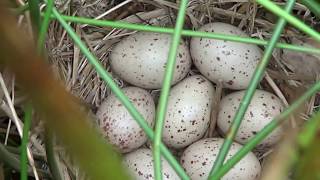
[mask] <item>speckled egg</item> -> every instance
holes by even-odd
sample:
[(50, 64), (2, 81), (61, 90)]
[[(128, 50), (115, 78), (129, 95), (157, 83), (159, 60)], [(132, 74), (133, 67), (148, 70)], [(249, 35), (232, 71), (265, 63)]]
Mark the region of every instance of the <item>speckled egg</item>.
[[(246, 112), (239, 129), (238, 133), (235, 138), (236, 141), (242, 144), (244, 144), (253, 136), (258, 132), (264, 128), (267, 124), (271, 122), (273, 118), (280, 114), (284, 108), (284, 107), (280, 99), (275, 95), (266, 91), (260, 90), (256, 90), (256, 91)], [(239, 91), (230, 94), (226, 96), (221, 100), (219, 110), (218, 118), (217, 123), (218, 127), (223, 133), (227, 132), (232, 122), (241, 100), (245, 93), (245, 91)], [(263, 141), (256, 148), (261, 148), (268, 147), (272, 145), (278, 141), (282, 134), (282, 128), (280, 127), (274, 131)]]
[(187, 78), (180, 82), (171, 89), (169, 96), (168, 109), (166, 114), (163, 132), (163, 141), (169, 146), (175, 148), (181, 148), (185, 147), (199, 139), (203, 136), (209, 125), (210, 119), (210, 115), (212, 104), (212, 98), (214, 91), (213, 84), (201, 75), (195, 75)]
[[(190, 50), (192, 58), (195, 65), (203, 75), (213, 82), (221, 81), (224, 86), (231, 89), (245, 89), (249, 84), (250, 80), (259, 61), (262, 55), (261, 51), (256, 45), (211, 39), (201, 38), (192, 38), (190, 46)], [(222, 23), (216, 22), (218, 23), (213, 23), (207, 24), (201, 27), (199, 31), (211, 32), (223, 34), (233, 35), (243, 37), (248, 37), (242, 30), (236, 27), (229, 24)]]
[[(142, 32), (139, 32), (124, 39), (114, 47), (110, 56), (110, 64), (113, 72), (117, 74), (121, 78), (127, 82), (146, 89), (156, 89), (161, 88), (162, 84), (171, 41), (171, 35), (166, 34)], [(176, 63), (172, 84), (175, 84), (185, 77), (190, 69), (192, 63), (188, 47), (182, 40), (178, 48)]]
[[(129, 152), (141, 146), (147, 141), (147, 137), (142, 128), (138, 124), (132, 117), (127, 110), (117, 98), (114, 94), (110, 94), (106, 99), (99, 108), (97, 112), (97, 116), (102, 133), (107, 140), (117, 148), (120, 152), (124, 153)], [(149, 126), (153, 127), (154, 123), (155, 111), (155, 105), (151, 95), (147, 91), (140, 88), (134, 87), (127, 87), (122, 89), (125, 95), (127, 95), (130, 100), (144, 118)]]
[[(149, 149), (145, 148), (141, 148), (129, 153), (124, 156), (124, 163), (126, 167), (128, 167), (129, 171), (134, 179), (137, 180), (153, 180), (154, 178), (154, 173), (153, 162), (152, 151)], [(179, 176), (176, 174), (174, 170), (169, 164), (166, 160), (162, 159), (162, 167), (163, 179), (170, 180), (180, 180)]]
[[(181, 157), (180, 161), (183, 167), (192, 180), (207, 180), (211, 170), (223, 143), (223, 138), (209, 138), (198, 141), (186, 148)], [(239, 161), (227, 174), (226, 174), (220, 179), (225, 180), (256, 180), (259, 178), (261, 170), (261, 166), (256, 156), (251, 152)], [(236, 152), (242, 148), (241, 144), (236, 143), (232, 143), (230, 150), (226, 158), (226, 160), (230, 159)]]

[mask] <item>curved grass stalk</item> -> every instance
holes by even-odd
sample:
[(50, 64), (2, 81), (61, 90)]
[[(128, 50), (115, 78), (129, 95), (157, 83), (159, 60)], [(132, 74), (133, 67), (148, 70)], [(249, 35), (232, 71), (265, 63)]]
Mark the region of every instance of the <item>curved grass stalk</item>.
[(28, 178), (28, 159), (27, 155), (29, 131), (31, 126), (32, 112), (32, 107), (29, 103), (25, 109), (23, 132), (22, 140), (21, 145), (21, 153), (20, 157), (21, 163), (21, 170), (20, 179), (23, 180), (27, 180)]
[(170, 89), (175, 67), (177, 53), (181, 38), (181, 35), (184, 23), (184, 19), (187, 6), (188, 0), (181, 0), (175, 28), (172, 36), (170, 49), (167, 62), (166, 67), (163, 83), (160, 96), (159, 101), (157, 112), (155, 129), (154, 146), (153, 152), (154, 164), (154, 171), (156, 180), (162, 180), (162, 173), (161, 158), (160, 147), (165, 116), (166, 115), (169, 93)]
[[(234, 138), (236, 135), (240, 126), (247, 109), (253, 96), (258, 85), (264, 74), (266, 68), (272, 55), (272, 53), (276, 43), (278, 40), (284, 27), (285, 27), (286, 22), (282, 17), (277, 23), (274, 31), (270, 41), (261, 60), (256, 69), (248, 87), (237, 111), (234, 118), (232, 123), (229, 129), (223, 144), (219, 152), (213, 167), (209, 175), (212, 176), (217, 172), (224, 162), (226, 157), (228, 153)], [(287, 12), (290, 12), (294, 5), (295, 0), (289, 0), (285, 8)]]
[[(174, 33), (174, 29), (154, 26), (141, 25), (137, 24), (128, 23), (119, 21), (99, 20), (92, 19), (81, 17), (61, 15), (61, 16), (65, 21), (83, 24), (87, 24), (91, 25), (104, 27), (123, 28), (133, 30), (150, 32), (154, 32), (170, 34)], [(190, 37), (200, 37), (213, 39), (224, 40), (243, 43), (254, 44), (264, 46), (268, 45), (268, 41), (258, 39), (254, 38), (241, 37), (237, 36), (221, 34), (209, 32), (205, 32), (188, 30), (182, 30), (182, 35)], [(301, 46), (283, 43), (276, 43), (276, 48), (288, 49), (293, 51), (300, 52), (315, 54), (320, 54), (320, 49)], [(56, 18), (54, 15), (52, 18)]]
[(302, 21), (295, 17), (289, 14), (290, 13), (282, 9), (278, 6), (269, 0), (256, 0), (256, 2), (260, 4), (273, 13), (278, 16), (284, 19), (289, 23), (296, 27), (298, 29), (312, 37), (319, 42), (320, 42), (320, 33), (314, 30), (302, 22)]
[(45, 41), (47, 32), (50, 22), (51, 18), (50, 18), (52, 13), (52, 9), (54, 5), (54, 1), (52, 0), (48, 0), (46, 10), (44, 14), (43, 20), (42, 20), (40, 28), (38, 37), (37, 48), (38, 52), (42, 52), (44, 47), (45, 47)]
[(278, 116), (276, 117), (259, 132), (255, 136), (250, 139), (248, 143), (244, 145), (242, 149), (241, 149), (231, 158), (214, 174), (208, 179), (212, 180), (217, 180), (221, 178), (223, 176), (237, 163), (260, 143), (275, 129), (282, 123), (287, 120), (290, 115), (296, 110), (306, 101), (310, 98), (316, 93), (320, 91), (320, 81), (313, 86), (282, 113)]
[[(148, 125), (140, 113), (136, 109), (125, 95), (113, 80), (111, 76), (104, 68), (97, 59), (88, 49), (77, 35), (73, 30), (62, 17), (54, 7), (53, 14), (65, 29), (76, 45), (77, 44), (79, 48), (96, 70), (102, 79), (105, 81), (112, 91), (118, 98), (127, 109), (128, 111), (137, 122), (140, 126), (145, 132), (149, 139), (154, 140), (154, 133), (152, 129)], [(181, 178), (187, 180), (189, 178), (182, 168), (179, 163), (162, 142), (160, 146), (163, 155)]]

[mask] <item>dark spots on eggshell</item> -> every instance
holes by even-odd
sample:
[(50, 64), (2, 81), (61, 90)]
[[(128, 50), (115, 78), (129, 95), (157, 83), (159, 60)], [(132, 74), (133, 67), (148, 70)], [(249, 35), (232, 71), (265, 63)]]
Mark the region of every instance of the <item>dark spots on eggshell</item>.
[(252, 119), (254, 116), (252, 111), (249, 112)]
[(231, 86), (231, 84), (232, 86), (234, 82), (231, 80), (230, 80), (226, 83)]

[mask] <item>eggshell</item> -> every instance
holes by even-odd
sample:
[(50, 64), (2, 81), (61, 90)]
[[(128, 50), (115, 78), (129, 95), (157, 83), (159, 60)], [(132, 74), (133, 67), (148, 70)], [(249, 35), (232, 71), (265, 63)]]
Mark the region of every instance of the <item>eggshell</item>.
[[(124, 153), (129, 152), (140, 147), (142, 145), (147, 141), (147, 137), (142, 128), (138, 124), (132, 117), (127, 110), (117, 98), (114, 94), (110, 94), (106, 99), (99, 108), (97, 112), (97, 116), (102, 133), (107, 140), (117, 148), (120, 152)], [(151, 96), (147, 91), (140, 88), (134, 87), (127, 87), (122, 89), (125, 95), (127, 95), (130, 100), (144, 118), (149, 126), (153, 127), (154, 123), (155, 111), (155, 106), (153, 100)]]
[[(137, 180), (153, 180), (154, 178), (154, 173), (153, 162), (152, 151), (149, 149), (145, 148), (141, 148), (125, 155), (124, 158), (124, 163), (126, 167), (128, 167), (129, 171), (134, 179)], [(162, 159), (162, 167), (163, 179), (170, 180), (180, 180), (180, 179), (173, 169), (169, 164), (167, 161)]]
[[(253, 136), (265, 127), (275, 117), (281, 113), (284, 107), (280, 99), (273, 94), (266, 91), (260, 90), (256, 90), (256, 91), (249, 105), (241, 124), (238, 132), (235, 138), (236, 141), (242, 144), (244, 144)], [(227, 133), (228, 130), (232, 122), (236, 112), (245, 93), (245, 91), (239, 91), (230, 94), (226, 96), (221, 100), (220, 105), (217, 124), (219, 128), (223, 133)], [(274, 131), (263, 141), (259, 144), (257, 148), (263, 148), (268, 147), (276, 143), (281, 136), (283, 131), (281, 126)]]
[(214, 91), (213, 85), (206, 79), (200, 75), (195, 75), (187, 78), (182, 81), (173, 87), (170, 92), (168, 106), (166, 115), (165, 120), (163, 132), (163, 141), (169, 146), (175, 148), (181, 148), (185, 147), (199, 139), (203, 136), (209, 125), (210, 119), (210, 114), (212, 106), (212, 98)]
[[(191, 54), (194, 63), (201, 73), (210, 80), (214, 82), (222, 81), (222, 84), (226, 87), (232, 89), (245, 89), (249, 84), (250, 80), (259, 61), (262, 55), (260, 50), (257, 45), (242, 43), (212, 39), (200, 38), (196, 37), (191, 39), (190, 50)], [(198, 31), (212, 32), (222, 34), (233, 35), (243, 37), (248, 37), (242, 30), (232, 25), (218, 22), (214, 23), (207, 24), (201, 27)]]
[[(209, 138), (198, 141), (186, 148), (181, 157), (180, 161), (183, 167), (192, 180), (207, 180), (211, 170), (223, 143), (223, 138)], [(251, 152), (250, 152), (226, 174), (220, 179), (225, 180), (256, 180), (259, 178), (261, 170), (261, 166), (256, 156)], [(226, 158), (226, 160), (230, 159), (242, 146), (237, 143), (232, 143), (230, 150)]]
[[(127, 82), (146, 89), (157, 89), (161, 88), (162, 84), (171, 41), (171, 35), (156, 33), (139, 32), (124, 39), (114, 47), (110, 56), (110, 64), (113, 72), (114, 72), (121, 78)], [(176, 63), (172, 84), (175, 84), (185, 77), (189, 71), (192, 63), (188, 47), (182, 40), (178, 48)]]

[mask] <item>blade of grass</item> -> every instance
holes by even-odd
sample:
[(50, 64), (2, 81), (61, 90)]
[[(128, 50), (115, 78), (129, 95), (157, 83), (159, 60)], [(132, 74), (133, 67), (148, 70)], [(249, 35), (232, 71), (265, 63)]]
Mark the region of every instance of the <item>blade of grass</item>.
[(256, 2), (260, 4), (273, 13), (278, 16), (284, 19), (288, 22), (294, 26), (298, 29), (312, 37), (319, 42), (320, 42), (320, 33), (314, 30), (297, 18), (291, 15), (287, 12), (269, 0), (256, 0)]
[(29, 2), (28, 0), (29, 9), (32, 25), (33, 30), (34, 38), (37, 39), (39, 30), (41, 23), (40, 13), (39, 4), (40, 3), (39, 0), (30, 0)]
[(124, 170), (119, 155), (113, 151), (111, 145), (107, 144), (105, 140), (100, 136), (96, 129), (92, 127), (93, 120), (88, 118), (87, 114), (80, 110), (81, 108), (76, 101), (54, 77), (49, 67), (36, 52), (36, 47), (29, 45), (31, 44), (15, 26), (15, 18), (9, 15), (8, 9), (0, 5), (0, 57), (1, 55), (0, 63), (2, 67), (5, 65), (14, 73), (19, 85), (32, 101), (34, 107), (41, 117), (57, 136), (66, 149), (72, 156), (83, 172), (85, 172), (88, 178), (95, 179), (110, 179), (121, 180), (130, 178)]
[[(129, 23), (118, 21), (98, 20), (81, 17), (60, 15), (65, 21), (83, 24), (96, 25), (94, 26), (106, 27), (121, 28), (140, 31), (153, 32), (172, 34), (175, 29), (153, 26), (142, 25)], [(200, 37), (214, 39), (224, 40), (251, 44), (262, 45), (264, 46), (268, 44), (268, 41), (261, 40), (259, 39), (242, 37), (222, 34), (214, 33), (210, 32), (206, 32), (187, 30), (182, 30), (182, 35), (192, 37)], [(276, 48), (286, 49), (298, 52), (302, 52), (314, 54), (320, 54), (320, 49), (300, 46), (283, 43), (277, 43)], [(51, 18), (55, 18), (55, 16), (51, 16)]]
[(29, 104), (28, 103), (25, 109), (23, 132), (22, 140), (21, 145), (21, 153), (20, 157), (21, 161), (21, 168), (20, 179), (23, 180), (27, 180), (28, 178), (28, 164), (27, 149), (28, 143), (29, 131), (31, 126), (32, 112), (32, 106)]
[(42, 52), (45, 46), (45, 43), (46, 35), (50, 22), (51, 18), (50, 17), (52, 13), (52, 9), (54, 6), (54, 1), (52, 0), (48, 0), (46, 10), (44, 14), (44, 16), (41, 25), (38, 38), (37, 48), (39, 52)]
[(249, 140), (247, 144), (244, 145), (242, 149), (241, 149), (231, 158), (213, 175), (208, 179), (212, 180), (217, 180), (224, 176), (230, 169), (234, 167), (237, 163), (260, 143), (275, 129), (282, 123), (287, 120), (290, 115), (299, 108), (305, 102), (310, 98), (316, 93), (320, 91), (320, 81), (313, 86), (290, 106), (283, 112), (278, 116), (276, 117), (259, 132), (253, 137)]
[(319, 166), (320, 168), (320, 158), (318, 155), (320, 147), (320, 140), (319, 136), (320, 130), (320, 111), (315, 113), (312, 117), (307, 123), (303, 129), (299, 134), (297, 138), (298, 148), (296, 148), (296, 153), (298, 154), (299, 160), (296, 164), (296, 168), (294, 175), (295, 179), (319, 179), (320, 177)]
[[(223, 164), (228, 153), (234, 138), (235, 137), (240, 126), (243, 118), (246, 112), (252, 98), (258, 85), (264, 74), (266, 68), (272, 55), (272, 53), (276, 43), (278, 40), (285, 26), (286, 22), (282, 17), (277, 23), (274, 31), (270, 41), (264, 52), (262, 59), (258, 65), (247, 89), (233, 120), (233, 121), (227, 133), (223, 144), (219, 152), (213, 167), (210, 173), (210, 176), (213, 176), (220, 168)], [(295, 3), (295, 0), (289, 0), (285, 8), (285, 11), (290, 12), (293, 7)]]
[[(54, 7), (53, 14), (65, 29), (69, 35), (73, 40), (75, 44), (77, 44), (79, 48), (96, 70), (102, 79), (105, 81), (112, 91), (118, 98), (127, 109), (131, 115), (137, 122), (144, 131), (149, 138), (153, 141), (154, 139), (154, 133), (152, 129), (148, 125), (140, 113), (136, 109), (132, 104), (128, 98), (121, 90), (113, 80), (112, 76), (108, 73), (97, 59), (88, 49), (77, 35), (73, 30), (62, 17)], [(161, 145), (161, 151), (166, 159), (170, 163), (177, 173), (182, 179), (189, 179), (189, 178), (182, 168), (179, 163), (162, 142)]]
[(166, 66), (165, 73), (158, 105), (156, 120), (155, 131), (153, 150), (154, 167), (155, 179), (158, 180), (162, 180), (162, 171), (161, 158), (160, 147), (165, 116), (166, 115), (169, 93), (170, 89), (175, 67), (178, 48), (181, 40), (181, 35), (184, 23), (184, 19), (187, 6), (189, 0), (181, 0), (174, 32), (172, 36), (170, 48), (167, 62)]
[(301, 0), (302, 3), (309, 8), (309, 10), (315, 14), (319, 19), (320, 17), (320, 5), (319, 1), (313, 0)]

